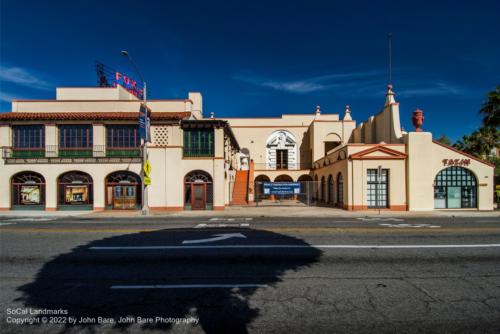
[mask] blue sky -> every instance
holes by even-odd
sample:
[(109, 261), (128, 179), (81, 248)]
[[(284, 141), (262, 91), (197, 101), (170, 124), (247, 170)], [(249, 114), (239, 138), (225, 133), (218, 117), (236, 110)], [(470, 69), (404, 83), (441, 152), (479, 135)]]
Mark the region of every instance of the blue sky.
[(218, 117), (277, 116), (283, 113), (312, 113), (318, 103), (325, 113), (343, 113), (346, 103), (351, 106), (352, 116), (359, 122), (379, 111), (383, 104), (387, 77), (387, 33), (393, 33), (393, 85), (400, 106), (402, 125), (411, 130), (411, 112), (417, 107), (424, 109), (424, 129), (433, 132), (436, 137), (443, 133), (455, 140), (479, 127), (480, 117), (477, 113), (486, 93), (500, 83), (500, 1), (493, 1), (314, 1), (108, 1), (38, 1), (6, 0), (0, 2), (0, 111), (9, 111), (12, 98), (43, 99), (55, 98), (55, 86), (94, 86), (97, 80), (94, 68), (96, 59), (133, 75), (132, 70), (119, 51), (126, 48), (138, 64), (148, 83), (150, 98), (185, 98), (188, 91), (201, 91), (204, 98), (204, 110), (207, 115), (213, 111)]

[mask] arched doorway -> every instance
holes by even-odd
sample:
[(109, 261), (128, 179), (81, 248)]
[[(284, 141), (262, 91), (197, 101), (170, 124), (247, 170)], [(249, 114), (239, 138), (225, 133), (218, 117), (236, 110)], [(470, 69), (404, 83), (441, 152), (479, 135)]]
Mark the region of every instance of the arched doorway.
[(440, 209), (473, 208), (477, 208), (477, 180), (474, 174), (469, 170), (465, 168), (456, 166), (452, 166), (442, 170), (436, 175), (434, 183), (434, 200), (436, 209)]
[(255, 188), (256, 198), (259, 199), (267, 199), (271, 196), (269, 195), (264, 194), (263, 185), (264, 182), (271, 182), (269, 177), (266, 175), (260, 175), (255, 178)]
[(119, 171), (109, 174), (106, 178), (106, 209), (120, 209), (124, 210), (131, 209), (140, 209), (141, 205), (141, 180), (139, 175), (129, 171)]
[(288, 175), (283, 174), (278, 176), (277, 176), (274, 181), (275, 182), (293, 182), (293, 181), (292, 177)]
[[(274, 181), (275, 183), (288, 182), (293, 182), (293, 178), (291, 176), (284, 174), (277, 176)], [(296, 195), (291, 195), (293, 194), (288, 195), (275, 195), (278, 200), (278, 198), (284, 200), (288, 199), (292, 199), (296, 198)]]
[(343, 177), (341, 173), (338, 173), (337, 178), (337, 206), (342, 208), (344, 203), (344, 197)]
[(314, 177), (313, 190), (313, 199), (316, 201), (320, 200), (319, 199), (319, 185), (318, 176), (317, 173)]
[(213, 184), (211, 176), (206, 172), (199, 170), (188, 173), (185, 177), (184, 182), (184, 206), (186, 210), (209, 210), (213, 209)]
[(300, 176), (297, 180), (300, 184), (300, 193), (298, 197), (299, 200), (305, 203), (310, 204), (313, 194), (313, 185), (314, 187), (313, 178), (309, 175), (305, 174)]
[(27, 171), (25, 172), (21, 172), (14, 175), (11, 180), (12, 208), (14, 210), (18, 209), (27, 210), (44, 210), (45, 206), (45, 178), (40, 174), (35, 172)]
[(93, 182), (92, 178), (89, 174), (79, 171), (70, 171), (72, 172), (67, 172), (59, 176), (58, 181), (58, 210), (65, 210), (86, 209), (91, 210), (93, 207)]
[(326, 202), (326, 189), (325, 176), (322, 176), (321, 181), (321, 202)]
[(333, 176), (330, 174), (328, 178), (328, 197), (327, 202), (328, 204), (332, 204), (335, 202), (333, 201), (334, 195), (334, 185)]

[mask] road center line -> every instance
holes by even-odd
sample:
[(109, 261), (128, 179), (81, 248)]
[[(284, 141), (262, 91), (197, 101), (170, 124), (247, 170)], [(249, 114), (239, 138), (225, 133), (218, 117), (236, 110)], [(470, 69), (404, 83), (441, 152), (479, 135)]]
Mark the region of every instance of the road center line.
[(466, 244), (458, 245), (454, 244), (442, 245), (301, 245), (285, 244), (283, 245), (196, 245), (174, 246), (159, 245), (157, 246), (97, 246), (89, 247), (90, 250), (172, 250), (195, 249), (297, 249), (306, 248), (329, 249), (424, 249), (428, 248), (432, 249), (441, 248), (485, 248), (500, 247), (500, 244)]
[(114, 289), (183, 289), (204, 288), (256, 288), (267, 287), (267, 284), (185, 284), (183, 285), (114, 285), (109, 288)]

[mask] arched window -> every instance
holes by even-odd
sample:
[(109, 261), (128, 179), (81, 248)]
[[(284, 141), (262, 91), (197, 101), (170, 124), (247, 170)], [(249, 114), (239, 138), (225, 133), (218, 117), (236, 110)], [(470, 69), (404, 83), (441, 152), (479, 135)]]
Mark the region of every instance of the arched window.
[(11, 180), (12, 202), (12, 208), (14, 209), (18, 208), (27, 209), (27, 208), (44, 210), (45, 206), (45, 179), (41, 174), (29, 171), (25, 172), (21, 172), (14, 175)]
[(184, 183), (185, 186), (184, 195), (185, 208), (189, 210), (198, 210), (213, 209), (213, 188), (212, 177), (206, 172), (200, 170), (196, 170), (189, 173), (185, 176)]
[(344, 197), (343, 192), (344, 194), (343, 183), (343, 177), (341, 173), (338, 173), (337, 178), (337, 206), (342, 207), (344, 202)]
[(442, 170), (437, 174), (434, 183), (434, 190), (435, 208), (440, 209), (448, 208), (452, 209), (459, 208), (477, 208), (477, 182), (476, 178), (471, 171), (465, 168), (456, 166), (452, 166)]
[(125, 210), (136, 209), (140, 209), (142, 200), (141, 199), (141, 180), (139, 175), (129, 171), (119, 171), (109, 174), (106, 178), (106, 209), (120, 209)]
[(313, 192), (314, 196), (313, 199), (317, 201), (318, 199), (319, 201), (319, 184), (318, 177), (317, 173), (314, 177)]
[(336, 147), (341, 144), (341, 138), (338, 134), (334, 133), (329, 133), (326, 137), (325, 135), (324, 144), (324, 155), (326, 156), (328, 152)]
[(58, 179), (58, 209), (92, 209), (93, 199), (93, 181), (90, 175), (86, 173), (78, 171), (72, 171), (60, 175)]
[(321, 200), (322, 202), (326, 202), (326, 193), (325, 195), (326, 191), (325, 176), (322, 176), (321, 181)]
[(333, 176), (330, 174), (328, 178), (328, 196), (327, 203), (329, 204), (333, 204), (334, 192), (334, 185)]

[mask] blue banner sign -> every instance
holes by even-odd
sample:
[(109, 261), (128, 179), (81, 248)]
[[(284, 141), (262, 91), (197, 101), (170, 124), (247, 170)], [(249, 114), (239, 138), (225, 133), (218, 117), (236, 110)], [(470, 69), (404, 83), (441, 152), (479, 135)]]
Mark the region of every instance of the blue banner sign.
[(295, 195), (300, 193), (300, 183), (298, 182), (264, 182), (263, 185), (263, 193), (266, 195)]
[(139, 114), (139, 132), (140, 138), (146, 141), (149, 141), (149, 119), (147, 109), (144, 105), (145, 104), (141, 104)]

